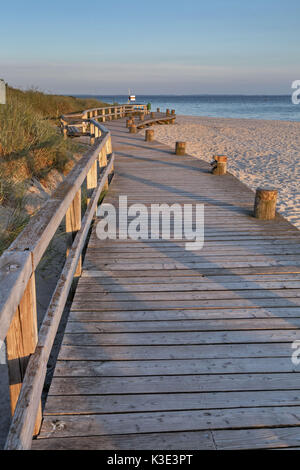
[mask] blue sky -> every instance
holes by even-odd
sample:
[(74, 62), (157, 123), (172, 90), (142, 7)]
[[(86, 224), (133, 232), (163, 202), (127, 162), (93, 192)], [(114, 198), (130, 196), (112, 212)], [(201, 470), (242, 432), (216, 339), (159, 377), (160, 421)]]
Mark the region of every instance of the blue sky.
[(46, 91), (62, 93), (126, 94), (129, 87), (137, 94), (174, 93), (178, 94), (211, 93), (250, 93), (289, 94), (292, 80), (300, 79), (300, 0), (187, 0), (115, 1), (53, 0), (49, 1), (15, 0), (10, 2), (1, 2), (0, 57), (0, 76), (12, 85), (26, 88), (34, 85)]

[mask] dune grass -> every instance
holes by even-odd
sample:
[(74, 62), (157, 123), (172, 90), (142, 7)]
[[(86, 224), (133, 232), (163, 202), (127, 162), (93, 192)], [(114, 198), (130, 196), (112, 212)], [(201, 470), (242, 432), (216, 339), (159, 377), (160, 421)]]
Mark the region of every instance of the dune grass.
[(79, 99), (69, 96), (48, 95), (36, 90), (24, 91), (7, 87), (7, 105), (0, 105), (0, 207), (9, 209), (9, 216), (4, 228), (0, 225), (0, 254), (13, 240), (23, 228), (29, 218), (25, 208), (26, 192), (32, 178), (45, 182), (49, 173), (54, 169), (65, 175), (73, 166), (73, 153), (82, 153), (83, 147), (75, 144), (70, 140), (64, 140), (57, 126), (58, 119), (63, 113), (78, 112), (91, 107), (101, 107), (107, 104), (91, 99)]

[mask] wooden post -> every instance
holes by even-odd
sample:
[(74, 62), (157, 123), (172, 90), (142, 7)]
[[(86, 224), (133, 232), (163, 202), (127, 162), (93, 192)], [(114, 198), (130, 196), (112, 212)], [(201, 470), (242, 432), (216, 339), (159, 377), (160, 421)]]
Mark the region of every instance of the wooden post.
[[(106, 162), (107, 160), (107, 155), (111, 155), (112, 153), (112, 143), (111, 136), (110, 136), (106, 143)], [(113, 172), (114, 174), (114, 165), (112, 165), (110, 173), (110, 176)], [(108, 184), (107, 185), (108, 187)]]
[[(34, 353), (38, 339), (36, 301), (35, 276), (33, 272), (23, 295), (23, 296), (11, 323), (6, 339), (6, 343), (10, 390), (11, 412), (13, 416), (15, 410), (30, 355)], [(42, 418), (41, 403), (38, 412), (34, 431), (34, 435), (38, 434), (41, 426)]]
[(126, 127), (129, 128), (133, 125), (133, 120), (131, 119), (127, 119), (126, 123)]
[(102, 109), (102, 122), (105, 122), (106, 118), (105, 117), (105, 109)]
[[(86, 133), (87, 131), (87, 124), (88, 123), (84, 122), (83, 123), (82, 129), (83, 133)], [(82, 116), (82, 118), (83, 120), (88, 119), (87, 114), (88, 113), (84, 113)]]
[(166, 109), (166, 115), (170, 115), (170, 110), (168, 109)]
[(212, 169), (212, 173), (215, 175), (225, 175), (227, 172), (227, 157), (225, 156), (215, 156), (214, 159), (215, 159), (215, 163)]
[(134, 125), (131, 125), (130, 129), (129, 127), (129, 132), (134, 134), (137, 133), (137, 129), (136, 125), (132, 124)]
[(184, 156), (186, 153), (186, 142), (176, 142), (176, 144), (175, 151), (176, 155)]
[(93, 145), (94, 145), (95, 141), (95, 127), (93, 123), (90, 123), (90, 144)]
[(93, 191), (97, 186), (97, 160), (95, 160), (89, 171), (87, 175), (87, 192), (88, 194), (87, 203), (88, 205), (90, 201), (90, 197)]
[[(107, 166), (107, 154), (106, 147), (104, 146), (101, 151), (99, 157), (99, 163), (100, 169)], [(108, 179), (107, 179), (103, 187), (103, 190), (108, 190)]]
[(175, 110), (173, 108), (171, 111), (172, 116), (173, 115), (175, 115)]
[(142, 112), (139, 117), (140, 121), (144, 121), (145, 116)]
[(154, 119), (155, 117), (155, 113), (153, 112), (151, 112), (151, 118)]
[(276, 206), (278, 191), (274, 189), (270, 188), (271, 189), (263, 188), (257, 188), (256, 193), (254, 207), (254, 216), (259, 219), (264, 220), (271, 220), (275, 218), (276, 212)]
[(175, 125), (175, 119), (172, 119), (168, 122), (173, 125), (174, 123)]
[(67, 122), (62, 119), (61, 118), (62, 131), (64, 139), (65, 141), (67, 138), (67, 131), (68, 129)]
[(157, 113), (160, 113), (160, 108), (157, 108)]
[(145, 133), (145, 141), (146, 141), (150, 142), (154, 140), (154, 130), (152, 129), (147, 129)]
[[(65, 221), (66, 225), (66, 232), (68, 235), (67, 246), (68, 244), (67, 252), (67, 256), (68, 256), (70, 249), (72, 245), (77, 232), (81, 227), (81, 187), (77, 192), (69, 208), (66, 213), (66, 217)], [(82, 270), (82, 260), (81, 255), (75, 272), (74, 277), (80, 277)]]

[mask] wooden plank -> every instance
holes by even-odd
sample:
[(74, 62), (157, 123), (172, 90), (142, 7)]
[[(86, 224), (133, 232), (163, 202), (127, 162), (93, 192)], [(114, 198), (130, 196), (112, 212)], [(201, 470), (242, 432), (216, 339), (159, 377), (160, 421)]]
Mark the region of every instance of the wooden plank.
[(134, 434), (142, 430), (146, 433), (157, 432), (170, 432), (192, 430), (190, 431), (221, 429), (228, 427), (233, 429), (242, 427), (253, 428), (264, 426), (297, 426), (299, 422), (300, 407), (291, 406), (287, 407), (280, 407), (229, 409), (223, 409), (165, 412), (131, 413), (114, 414), (71, 416), (65, 415), (45, 416), (43, 426), (39, 437), (44, 438), (86, 436), (93, 436), (109, 434)]
[(279, 448), (286, 448), (294, 446), (300, 446), (300, 427), (297, 426), (293, 427), (278, 427), (259, 429), (250, 429), (213, 431), (214, 440), (218, 450), (254, 449)]
[(116, 394), (111, 396), (91, 395), (85, 395), (82, 391), (80, 396), (49, 396), (47, 402), (47, 406), (43, 416), (60, 415), (78, 415), (105, 414), (166, 411), (183, 410), (200, 410), (235, 408), (261, 407), (300, 406), (300, 400), (299, 394), (295, 393), (295, 390), (290, 391), (286, 390), (274, 391), (267, 390), (251, 392), (247, 391), (241, 392), (234, 392), (230, 390), (226, 392), (196, 393), (170, 393), (170, 387), (167, 393), (161, 394), (156, 391), (153, 395), (148, 393), (127, 395), (123, 394)]
[(180, 432), (162, 433), (142, 434), (120, 435), (94, 436), (76, 438), (65, 438), (38, 439), (33, 441), (32, 450), (74, 450), (78, 449), (87, 450), (174, 450), (182, 449), (187, 450), (201, 449), (204, 450), (215, 450), (214, 442), (211, 436), (211, 432), (201, 431), (199, 432)]
[[(230, 290), (231, 289), (218, 290), (215, 285), (215, 289), (209, 290), (207, 289), (203, 290), (192, 289), (194, 290), (156, 291), (132, 291), (124, 289), (120, 292), (111, 292), (107, 291), (101, 292), (93, 292), (88, 289), (85, 291), (89, 293), (89, 302), (94, 302), (101, 299), (101, 303), (122, 301), (126, 302), (135, 301), (143, 302), (144, 301), (166, 301), (170, 300), (174, 301), (178, 300), (180, 301), (185, 300), (190, 301), (194, 300), (225, 299), (246, 299), (285, 298), (300, 298), (300, 292), (299, 288), (291, 289), (261, 289), (256, 285), (256, 289), (252, 289)], [(75, 302), (82, 299), (82, 291), (76, 293), (74, 300)]]
[(69, 322), (129, 322), (152, 321), (207, 320), (224, 320), (229, 319), (233, 320), (244, 319), (276, 319), (291, 319), (290, 323), (293, 324), (293, 318), (300, 319), (300, 307), (293, 307), (291, 306), (282, 308), (278, 307), (258, 308), (230, 309), (222, 308), (218, 309), (180, 310), (158, 310), (122, 311), (81, 311), (72, 310), (69, 315)]
[[(158, 394), (163, 402), (162, 394), (176, 394), (177, 404), (180, 408), (181, 401), (185, 401), (186, 393), (204, 394), (197, 398), (196, 403), (199, 408), (208, 407), (212, 400), (223, 400), (222, 406), (210, 406), (211, 408), (242, 406), (254, 406), (256, 401), (249, 397), (255, 397), (259, 400), (269, 397), (270, 402), (266, 401), (265, 406), (269, 406), (272, 400), (272, 396), (282, 400), (289, 398), (292, 402), (299, 400), (300, 378), (299, 372), (283, 373), (263, 373), (259, 372), (249, 373), (244, 373), (246, 362), (233, 361), (237, 368), (234, 373), (218, 373), (211, 374), (208, 368), (203, 367), (206, 374), (199, 371), (199, 375), (172, 375), (168, 376), (160, 375), (149, 376), (115, 377), (104, 377), (100, 375), (96, 377), (54, 377), (49, 394), (49, 400), (52, 399), (51, 403), (56, 403), (52, 398), (62, 397), (62, 404), (72, 397), (81, 396), (88, 401), (88, 396), (97, 396), (100, 402), (105, 395), (110, 399), (116, 397), (116, 403), (108, 402), (112, 405), (119, 403), (117, 396), (122, 402), (120, 406), (129, 406), (128, 402), (134, 404), (130, 397), (135, 396), (138, 403), (138, 396), (153, 395)], [(256, 368), (254, 358), (250, 363), (249, 371)], [(271, 370), (275, 369), (275, 359), (266, 362), (271, 365)], [(67, 364), (63, 372), (60, 364), (60, 373), (67, 373), (70, 368)], [(232, 392), (232, 406), (228, 400), (225, 407), (224, 399), (229, 399)], [(84, 368), (83, 362), (76, 370), (77, 374)], [(219, 360), (220, 366), (226, 366), (226, 363)], [(47, 400), (46, 413), (50, 412)], [(168, 400), (162, 405), (168, 408)], [(261, 366), (266, 370), (266, 366), (260, 361)], [(179, 409), (173, 401), (174, 409)], [(97, 364), (95, 364), (95, 374), (97, 371)], [(217, 368), (219, 362), (215, 360)], [(66, 411), (69, 406), (66, 402)], [(51, 412), (56, 409), (52, 406)], [(210, 365), (214, 365), (211, 360)], [(74, 413), (77, 408), (73, 408)]]
[(110, 302), (98, 300), (87, 302), (82, 298), (79, 300), (73, 302), (73, 310), (87, 310), (87, 308), (92, 311), (117, 311), (115, 310), (124, 311), (157, 310), (176, 309), (202, 309), (209, 308), (213, 309), (220, 308), (251, 308), (284, 307), (288, 306), (292, 307), (296, 307), (300, 306), (299, 298), (287, 297), (282, 297), (282, 298), (274, 296), (273, 298), (256, 298), (233, 299), (201, 300), (197, 299), (193, 301), (185, 300), (181, 300), (173, 301), (169, 300), (147, 301), (110, 301)]
[[(138, 364), (129, 363), (125, 364), (123, 362), (116, 364), (110, 362), (120, 360), (118, 361), (138, 359), (158, 360), (167, 359), (206, 359), (231, 358), (282, 357), (287, 357), (291, 358), (291, 342), (285, 343), (274, 343), (258, 344), (252, 343), (238, 344), (207, 344), (166, 346), (150, 345), (137, 346), (133, 345), (119, 346), (78, 346), (62, 345), (59, 356), (60, 360), (88, 361), (99, 360), (103, 375), (119, 375), (120, 371), (119, 367), (125, 368), (129, 375), (135, 375), (135, 368)], [(171, 365), (162, 363), (161, 366), (167, 374)], [(197, 369), (191, 369), (195, 372), (185, 372), (188, 373), (197, 373)], [(187, 364), (183, 363), (183, 368)], [(158, 364), (153, 364), (156, 368)], [(145, 375), (147, 371), (145, 368)]]
[(77, 288), (78, 295), (83, 293), (102, 294), (127, 293), (142, 293), (144, 294), (148, 292), (178, 292), (218, 291), (216, 292), (225, 291), (240, 291), (243, 293), (247, 290), (255, 291), (255, 293), (260, 290), (271, 292), (277, 292), (278, 290), (285, 289), (289, 292), (300, 289), (300, 281), (283, 281), (279, 282), (273, 281), (266, 281), (262, 278), (261, 281), (252, 281), (248, 282), (244, 281), (230, 282), (194, 282), (177, 283), (173, 281), (152, 284), (148, 283), (142, 283), (141, 278), (139, 284), (128, 284), (121, 282), (101, 285), (101, 282), (80, 282)]
[(300, 330), (255, 330), (253, 331), (243, 331), (185, 332), (186, 331), (161, 333), (157, 332), (154, 336), (152, 333), (126, 333), (126, 335), (121, 333), (100, 333), (96, 334), (92, 333), (78, 334), (65, 333), (63, 341), (63, 345), (80, 346), (129, 345), (175, 345), (184, 344), (188, 345), (197, 344), (201, 345), (206, 344), (258, 343), (281, 342), (293, 342), (300, 339)]
[(113, 271), (106, 269), (99, 270), (93, 268), (88, 270), (84, 269), (81, 277), (91, 277), (98, 278), (100, 277), (108, 279), (110, 282), (116, 278), (147, 277), (156, 277), (189, 276), (190, 278), (194, 276), (234, 276), (257, 275), (262, 276), (280, 274), (300, 274), (300, 267), (294, 266), (268, 266), (264, 267), (232, 268), (229, 270), (225, 268), (207, 268), (194, 270), (190, 268), (179, 270), (175, 269), (153, 270), (135, 270), (128, 272), (123, 270), (119, 271)]
[(165, 332), (202, 331), (228, 331), (237, 330), (241, 331), (246, 330), (286, 330), (298, 330), (300, 326), (300, 318), (291, 320), (281, 319), (277, 319), (273, 317), (268, 319), (216, 320), (194, 320), (190, 321), (184, 320), (180, 321), (174, 320), (163, 321), (119, 322), (82, 322), (69, 321), (65, 331), (67, 334), (98, 333), (140, 333), (144, 332), (149, 333)]

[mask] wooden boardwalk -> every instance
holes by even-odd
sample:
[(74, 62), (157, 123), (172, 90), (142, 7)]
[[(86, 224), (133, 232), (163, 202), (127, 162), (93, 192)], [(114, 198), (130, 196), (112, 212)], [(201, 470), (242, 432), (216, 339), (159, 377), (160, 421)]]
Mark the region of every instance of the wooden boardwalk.
[(214, 176), (209, 173), (209, 165), (190, 156), (179, 157), (157, 142), (145, 142), (143, 134), (129, 134), (123, 119), (106, 124), (112, 135), (115, 154), (115, 176), (104, 201), (118, 205), (119, 195), (128, 195), (128, 203), (205, 203), (205, 245), (201, 251), (185, 251), (184, 241), (101, 241), (97, 239), (94, 226), (85, 257), (82, 276), (77, 288), (44, 413), (43, 425), (38, 439), (33, 441), (33, 449), (238, 449), (300, 447), (300, 366), (294, 365), (291, 359), (293, 341), (300, 339), (300, 232), (279, 216), (269, 223), (252, 218), (253, 193), (231, 175)]

